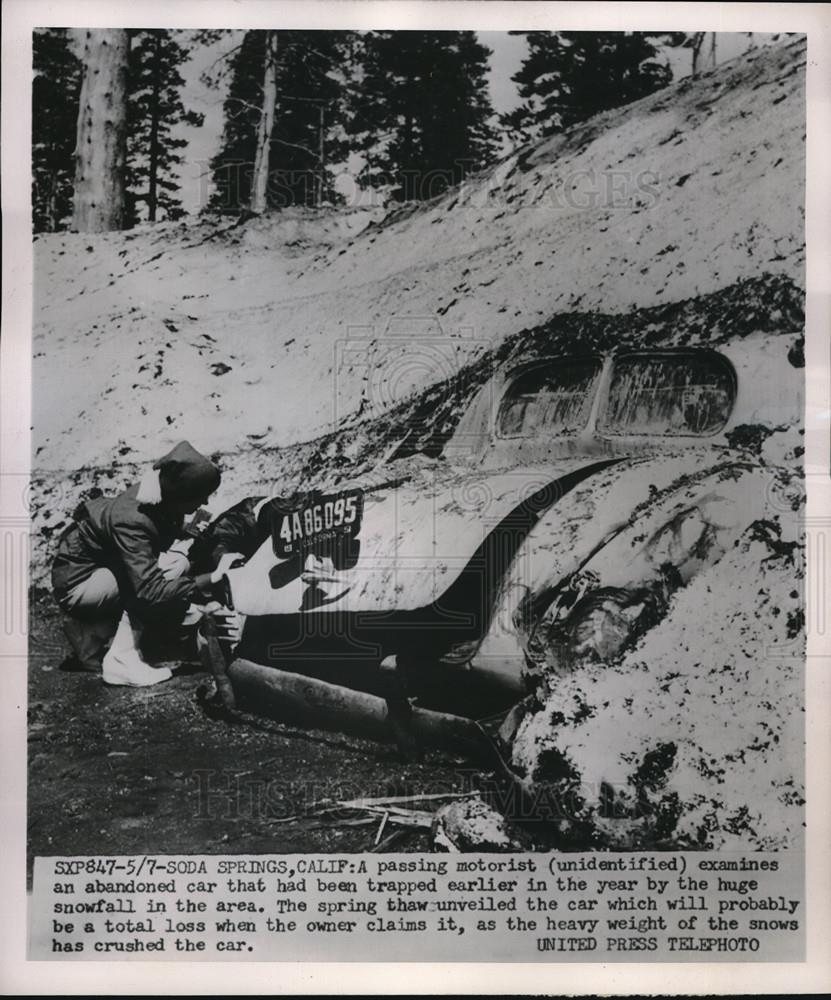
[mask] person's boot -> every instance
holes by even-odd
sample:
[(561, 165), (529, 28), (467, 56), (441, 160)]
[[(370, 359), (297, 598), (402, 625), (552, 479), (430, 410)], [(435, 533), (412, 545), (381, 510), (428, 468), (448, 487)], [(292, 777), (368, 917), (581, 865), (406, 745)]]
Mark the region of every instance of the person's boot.
[(142, 629), (132, 623), (127, 612), (123, 612), (109, 651), (103, 659), (103, 679), (105, 684), (128, 686), (150, 686), (172, 678), (172, 671), (166, 666), (154, 667), (145, 661), (140, 650), (140, 641)]

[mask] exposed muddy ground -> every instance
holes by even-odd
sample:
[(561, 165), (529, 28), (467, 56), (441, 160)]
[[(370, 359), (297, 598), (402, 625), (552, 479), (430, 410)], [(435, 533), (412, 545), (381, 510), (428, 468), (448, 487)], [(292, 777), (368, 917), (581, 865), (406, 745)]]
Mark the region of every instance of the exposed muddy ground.
[[(45, 598), (31, 606), (29, 710), (29, 878), (33, 856), (156, 853), (269, 853), (360, 852), (373, 850), (379, 822), (348, 812), (329, 820), (303, 815), (314, 801), (372, 796), (431, 794), (470, 790), (475, 777), (466, 761), (433, 752), (421, 764), (406, 763), (395, 748), (331, 733), (299, 729), (251, 716), (238, 725), (216, 717), (201, 704), (200, 691), (213, 685), (195, 661), (173, 680), (148, 690), (106, 687), (97, 675), (61, 671), (63, 640), (57, 609)], [(405, 830), (387, 849), (397, 851), (429, 850), (429, 831)], [(383, 840), (396, 828), (387, 826)]]

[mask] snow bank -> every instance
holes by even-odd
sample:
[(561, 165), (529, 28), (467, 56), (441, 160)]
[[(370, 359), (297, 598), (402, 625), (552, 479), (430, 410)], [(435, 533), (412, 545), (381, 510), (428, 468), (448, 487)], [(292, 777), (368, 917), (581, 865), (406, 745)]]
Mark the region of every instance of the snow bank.
[(376, 409), (443, 378), (522, 329), (534, 328), (558, 313), (602, 311), (612, 315), (700, 296), (768, 272), (802, 286), (804, 258), (802, 178), (804, 174), (804, 40), (750, 52), (692, 82), (688, 79), (632, 105), (606, 113), (562, 135), (520, 152), (425, 207), (404, 207), (380, 222), (368, 209), (285, 212), (239, 224), (226, 220), (143, 226), (123, 234), (41, 236), (35, 242), (34, 362), (34, 466), (45, 471), (151, 459), (185, 436), (203, 449), (237, 455), (248, 443), (273, 447), (310, 439), (363, 408)]
[(563, 843), (599, 844), (612, 849), (671, 847), (773, 850), (800, 846), (804, 816), (803, 757), (803, 565), (795, 518), (749, 523), (735, 547), (676, 594), (666, 616), (617, 662), (586, 663), (569, 675), (552, 678), (544, 707), (524, 718), (514, 743), (513, 763), (536, 790), (561, 806), (558, 822)]

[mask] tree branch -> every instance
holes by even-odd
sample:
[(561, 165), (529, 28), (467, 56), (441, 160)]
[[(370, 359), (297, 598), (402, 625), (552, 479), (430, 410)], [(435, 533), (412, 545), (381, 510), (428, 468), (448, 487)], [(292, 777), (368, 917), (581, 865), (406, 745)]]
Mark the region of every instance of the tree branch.
[(218, 56), (211, 65), (200, 74), (200, 79), (213, 88), (222, 77), (229, 71), (230, 67), (226, 67), (218, 76), (215, 81), (211, 75), (214, 69), (219, 63), (229, 59), (230, 56), (241, 49), (244, 42), (244, 35), (243, 40), (227, 52)]
[(257, 114), (262, 115), (263, 111), (262, 107), (253, 104), (241, 98), (232, 98), (228, 98), (229, 103), (232, 102), (242, 105), (244, 107), (256, 112)]
[(273, 137), (272, 137), (271, 142), (300, 150), (310, 155), (315, 159), (319, 159), (317, 152), (299, 144), (290, 142)]

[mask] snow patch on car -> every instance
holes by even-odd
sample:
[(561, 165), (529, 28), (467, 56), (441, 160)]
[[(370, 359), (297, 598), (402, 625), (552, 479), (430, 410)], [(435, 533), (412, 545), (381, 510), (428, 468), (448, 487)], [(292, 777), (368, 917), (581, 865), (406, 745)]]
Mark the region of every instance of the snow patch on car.
[(799, 847), (804, 820), (802, 695), (804, 643), (801, 628), (803, 559), (797, 519), (786, 516), (748, 522), (735, 545), (672, 596), (665, 611), (631, 648), (583, 658), (578, 668), (551, 678), (540, 708), (523, 719), (513, 744), (512, 764), (538, 796), (546, 788), (569, 807), (557, 818), (562, 842), (590, 843), (612, 849), (671, 847), (772, 850)]

